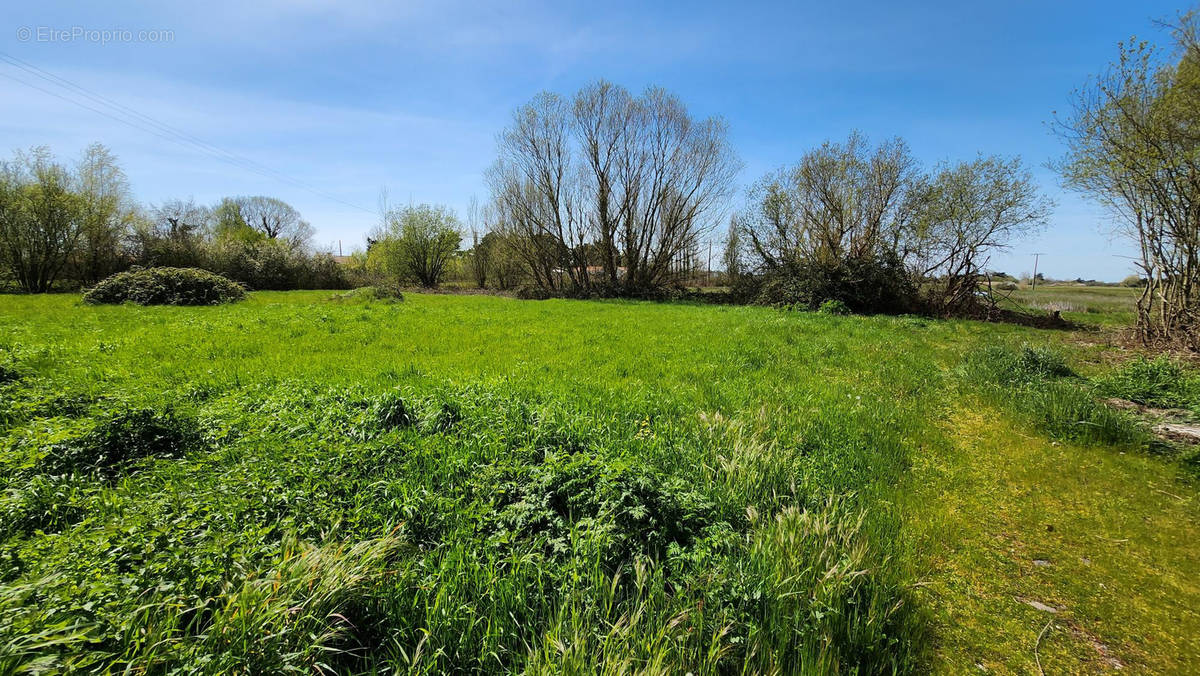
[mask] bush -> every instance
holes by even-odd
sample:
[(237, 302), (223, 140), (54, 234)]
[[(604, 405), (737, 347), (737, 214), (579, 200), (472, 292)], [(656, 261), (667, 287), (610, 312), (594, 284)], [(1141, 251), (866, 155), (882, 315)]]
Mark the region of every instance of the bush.
[(901, 262), (886, 258), (842, 260), (830, 263), (818, 261), (801, 261), (771, 274), (764, 279), (756, 300), (760, 304), (780, 306), (802, 306), (815, 311), (824, 301), (839, 301), (852, 312), (899, 314), (911, 312), (918, 308), (918, 292)]
[(242, 300), (246, 291), (238, 284), (222, 276), (196, 268), (162, 268), (135, 268), (109, 277), (84, 294), (83, 301), (89, 304), (118, 304), (128, 302), (144, 305), (214, 305)]
[(832, 299), (822, 302), (818, 309), (820, 313), (824, 314), (844, 316), (850, 314), (850, 310), (841, 300)]
[(527, 285), (519, 288), (516, 293), (516, 297), (523, 300), (547, 300), (553, 296), (550, 291), (539, 286), (531, 285)]
[(350, 287), (345, 270), (327, 254), (310, 254), (278, 240), (252, 241), (229, 240), (215, 243), (208, 252), (206, 267), (256, 290), (331, 289), (345, 289)]
[(993, 288), (1004, 291), (1014, 291), (1018, 289), (1018, 285), (1014, 282), (1010, 281), (1005, 281), (998, 284), (995, 284)]
[(401, 302), (405, 299), (399, 290), (381, 286), (365, 286), (353, 289), (347, 292), (333, 295), (329, 300), (336, 302), (372, 302), (376, 301)]
[(1147, 286), (1147, 280), (1139, 275), (1129, 275), (1120, 282), (1120, 286), (1130, 288), (1139, 288)]

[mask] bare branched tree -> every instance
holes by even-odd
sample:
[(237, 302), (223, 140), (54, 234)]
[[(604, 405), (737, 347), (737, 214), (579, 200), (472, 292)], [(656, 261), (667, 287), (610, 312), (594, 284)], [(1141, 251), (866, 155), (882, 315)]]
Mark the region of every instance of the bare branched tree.
[(793, 300), (815, 304), (831, 297), (873, 311), (903, 311), (918, 309), (937, 314), (960, 314), (975, 310), (982, 271), (991, 254), (1043, 224), (1053, 203), (1040, 195), (1032, 177), (1019, 160), (988, 157), (940, 167), (931, 175), (924, 174), (901, 139), (893, 139), (874, 147), (856, 132), (844, 143), (827, 143), (805, 154), (797, 165), (770, 174), (750, 188), (746, 210), (736, 220), (739, 231), (745, 234), (748, 258), (757, 272), (795, 282), (788, 293), (815, 296)]
[(949, 314), (970, 309), (980, 288), (983, 273), (992, 253), (1005, 249), (1014, 241), (1044, 225), (1054, 203), (1041, 194), (1032, 175), (1016, 158), (1006, 160), (993, 156), (942, 166), (930, 176), (921, 178), (910, 191), (908, 219), (909, 226), (899, 253), (917, 279), (927, 287), (924, 297), (927, 310), (937, 314)]
[(481, 289), (486, 288), (489, 276), (493, 267), (493, 258), (495, 238), (487, 238), (487, 223), (491, 218), (491, 207), (481, 207), (476, 197), (472, 196), (469, 201), (467, 215), (467, 227), (471, 236), (471, 249), (466, 255), (466, 261), (469, 273), (477, 288)]
[(203, 252), (212, 214), (210, 209), (191, 200), (174, 199), (150, 207), (148, 217), (142, 218), (135, 227), (133, 236), (135, 257), (140, 263), (154, 266), (195, 267), (204, 264)]
[(233, 199), (239, 210), (241, 218), (246, 225), (262, 233), (266, 238), (285, 241), (294, 248), (304, 248), (308, 246), (313, 234), (313, 228), (301, 216), (295, 208), (280, 199), (264, 196), (242, 196)]
[(916, 164), (903, 140), (896, 138), (872, 148), (866, 138), (855, 131), (844, 144), (828, 142), (804, 155), (795, 166), (770, 174), (752, 187), (749, 196), (750, 207), (741, 219), (752, 252), (761, 269), (782, 270), (803, 259), (830, 262), (876, 258), (884, 248), (894, 247), (906, 225), (903, 207), (909, 190), (917, 175)]
[(700, 238), (719, 220), (739, 165), (728, 143), (725, 123), (717, 119), (694, 120), (676, 97), (653, 87), (637, 98), (611, 83), (599, 81), (580, 90), (570, 102), (555, 94), (545, 92), (517, 111), (512, 125), (499, 137), (500, 156), (489, 175), (498, 219), (536, 284), (545, 288), (588, 288), (597, 282), (631, 291), (660, 287), (672, 281), (678, 260), (697, 246)]
[(1057, 120), (1056, 128), (1068, 146), (1067, 155), (1056, 165), (1067, 185), (1096, 199), (1118, 217), (1119, 231), (1139, 246), (1141, 274), (1148, 281), (1138, 302), (1138, 328), (1143, 340), (1181, 340), (1200, 350), (1200, 43), (1196, 42), (1200, 19), (1195, 12), (1183, 16), (1172, 32), (1176, 50), (1169, 55), (1145, 42), (1120, 44), (1117, 62), (1076, 92), (1073, 109)]

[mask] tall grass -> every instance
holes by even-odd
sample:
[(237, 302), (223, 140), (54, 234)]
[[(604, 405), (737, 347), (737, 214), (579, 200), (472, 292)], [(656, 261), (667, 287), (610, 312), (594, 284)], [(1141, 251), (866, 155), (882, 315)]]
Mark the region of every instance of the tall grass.
[(992, 345), (971, 352), (959, 370), (963, 378), (990, 399), (1019, 412), (1037, 426), (1056, 438), (1086, 443), (1141, 445), (1150, 439), (1149, 435), (1133, 417), (1124, 412), (1113, 409), (1097, 401), (1095, 392), (1070, 369), (1062, 355), (1049, 348), (1025, 345), (1016, 349), (1001, 345)]
[(938, 373), (946, 341), (959, 336), (963, 325), (778, 312), (762, 309), (410, 295), (403, 303), (329, 303), (327, 293), (254, 294), (243, 304), (213, 308), (83, 307), (64, 297), (0, 297), (0, 346), (22, 378), (0, 384), (0, 513), (18, 516), (0, 542), (0, 670), (267, 672), (795, 673), (912, 672), (925, 644), (920, 615), (910, 601), (894, 495), (916, 448), (938, 430), (931, 421), (946, 387)]

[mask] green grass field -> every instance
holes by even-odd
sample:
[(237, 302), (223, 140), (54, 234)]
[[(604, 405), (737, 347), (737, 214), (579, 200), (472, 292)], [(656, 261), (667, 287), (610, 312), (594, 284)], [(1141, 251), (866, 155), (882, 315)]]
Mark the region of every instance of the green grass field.
[(0, 671), (230, 672), (829, 673), (929, 672), (1073, 673), (1113, 669), (1185, 673), (1200, 670), (1200, 491), (1179, 456), (1146, 452), (1144, 433), (1128, 415), (1098, 408), (1087, 379), (1039, 371), (1014, 385), (985, 355), (1020, 355), (1021, 345), (1050, 346), (1081, 374), (1102, 371), (1094, 336), (1081, 348), (1072, 334), (982, 323), (885, 317), (842, 317), (745, 307), (412, 294), (403, 302), (333, 302), (322, 292), (257, 293), (236, 305), (199, 308), (88, 307), (70, 295), (0, 298)]

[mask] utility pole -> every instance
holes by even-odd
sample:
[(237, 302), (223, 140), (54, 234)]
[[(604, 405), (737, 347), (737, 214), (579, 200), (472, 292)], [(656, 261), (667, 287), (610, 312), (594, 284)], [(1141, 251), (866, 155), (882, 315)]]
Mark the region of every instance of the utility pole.
[(1038, 276), (1038, 263), (1041, 255), (1046, 255), (1043, 253), (1034, 253), (1032, 254), (1035, 258), (1035, 262), (1032, 281), (1032, 286), (1031, 291), (1036, 291), (1036, 288)]

